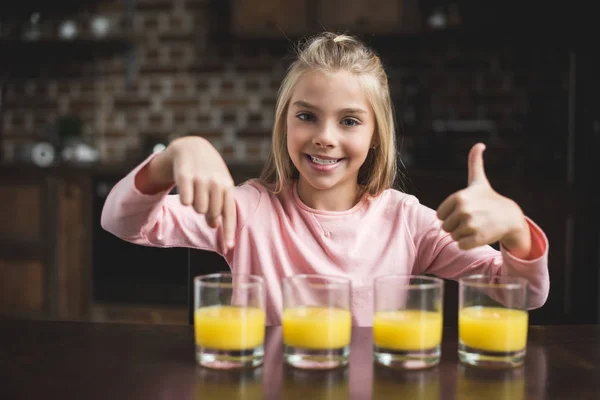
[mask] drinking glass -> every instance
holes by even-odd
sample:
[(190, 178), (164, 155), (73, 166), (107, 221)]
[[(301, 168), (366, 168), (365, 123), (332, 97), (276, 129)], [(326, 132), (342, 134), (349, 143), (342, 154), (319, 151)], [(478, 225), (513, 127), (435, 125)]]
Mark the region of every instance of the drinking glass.
[(442, 279), (433, 277), (412, 275), (384, 275), (376, 278), (374, 282), (374, 319), (373, 324), (374, 354), (375, 362), (388, 367), (404, 369), (418, 369), (430, 367), (439, 363), (441, 354), (440, 348), (443, 328), (443, 291), (444, 283)]
[(263, 280), (260, 276), (237, 274), (218, 273), (194, 277), (194, 324), (196, 348), (196, 359), (199, 364), (208, 368), (223, 369), (254, 367), (262, 364), (264, 352), (263, 345), (264, 340), (266, 315), (265, 310), (265, 289)]
[(522, 365), (525, 359), (528, 328), (527, 295), (527, 280), (523, 278), (504, 276), (492, 276), (476, 275), (459, 279), (459, 346), (458, 353), (460, 361), (468, 365), (493, 368), (512, 367)]
[(304, 369), (329, 369), (347, 365), (350, 352), (351, 326), (351, 315), (350, 306), (351, 284), (350, 280), (340, 277), (304, 274), (285, 278), (283, 282), (283, 298), (284, 302), (283, 327), (284, 359), (289, 365)]

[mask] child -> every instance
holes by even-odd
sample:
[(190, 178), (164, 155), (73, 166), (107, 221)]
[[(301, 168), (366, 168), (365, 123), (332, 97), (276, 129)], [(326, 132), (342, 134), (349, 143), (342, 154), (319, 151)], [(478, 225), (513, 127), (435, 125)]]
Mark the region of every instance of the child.
[[(449, 196), (435, 211), (420, 204), (415, 197), (392, 189), (397, 166), (394, 119), (386, 75), (378, 55), (351, 36), (324, 33), (313, 38), (304, 45), (282, 83), (276, 107), (271, 152), (261, 177), (236, 187), (222, 158), (206, 139), (199, 137), (183, 137), (172, 142), (165, 151), (152, 156), (132, 171), (114, 187), (107, 199), (101, 220), (104, 229), (127, 241), (142, 245), (164, 247), (188, 247), (214, 251), (224, 256), (233, 272), (263, 276), (267, 289), (267, 325), (281, 325), (282, 301), (281, 290), (283, 277), (301, 273), (346, 276), (352, 280), (352, 313), (354, 326), (372, 325), (372, 279), (383, 274), (431, 274), (450, 279), (472, 274), (524, 276), (530, 283), (529, 309), (540, 307), (545, 303), (549, 289), (547, 258), (549, 244), (543, 231), (525, 215), (515, 202), (495, 192), (486, 178), (482, 156), (485, 146), (477, 143), (468, 156), (468, 187)], [(178, 187), (179, 195), (167, 195), (174, 186)], [(500, 241), (500, 252), (488, 245)]]

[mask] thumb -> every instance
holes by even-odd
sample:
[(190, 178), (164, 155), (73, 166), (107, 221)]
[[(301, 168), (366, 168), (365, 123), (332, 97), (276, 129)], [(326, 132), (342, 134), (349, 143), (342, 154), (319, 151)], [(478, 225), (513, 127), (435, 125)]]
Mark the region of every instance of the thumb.
[(489, 184), (484, 170), (483, 153), (486, 148), (485, 144), (481, 143), (476, 143), (471, 149), (469, 153), (468, 160), (468, 185), (470, 186), (476, 184)]

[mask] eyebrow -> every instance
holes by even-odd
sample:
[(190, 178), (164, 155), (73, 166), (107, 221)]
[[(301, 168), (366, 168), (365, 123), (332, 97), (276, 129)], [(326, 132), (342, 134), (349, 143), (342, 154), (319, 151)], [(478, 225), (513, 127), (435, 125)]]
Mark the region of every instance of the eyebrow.
[[(366, 113), (368, 112), (363, 109), (359, 108), (344, 108), (339, 111), (339, 113), (360, 114), (368, 114)], [(295, 106), (302, 107), (315, 110), (319, 110), (319, 108), (314, 105), (311, 104), (303, 101), (297, 101), (292, 104)]]

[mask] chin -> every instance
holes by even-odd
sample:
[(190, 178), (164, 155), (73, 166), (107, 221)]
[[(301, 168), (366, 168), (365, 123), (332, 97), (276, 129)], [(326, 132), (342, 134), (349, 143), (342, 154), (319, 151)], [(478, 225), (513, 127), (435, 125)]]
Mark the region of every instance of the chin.
[(313, 188), (317, 190), (324, 191), (329, 190), (338, 186), (340, 182), (339, 181), (333, 182), (325, 182), (318, 180), (314, 180), (310, 179), (312, 180), (307, 180), (307, 181)]
[(343, 176), (320, 176), (322, 177), (312, 175), (304, 174), (304, 178), (307, 183), (316, 190), (323, 191), (330, 190), (343, 185), (347, 183), (347, 179), (351, 179), (344, 174)]

